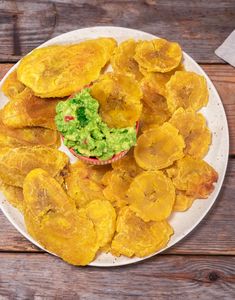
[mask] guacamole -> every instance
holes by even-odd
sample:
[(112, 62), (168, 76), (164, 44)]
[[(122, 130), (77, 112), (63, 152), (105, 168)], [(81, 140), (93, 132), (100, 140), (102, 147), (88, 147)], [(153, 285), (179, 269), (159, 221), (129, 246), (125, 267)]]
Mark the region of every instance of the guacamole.
[(128, 149), (136, 144), (136, 131), (135, 127), (119, 128), (109, 128), (106, 123), (103, 122), (101, 117), (98, 112), (99, 110), (99, 102), (90, 95), (90, 89), (86, 88), (72, 98), (68, 99), (69, 100), (59, 102), (56, 108), (56, 114), (55, 121), (58, 129), (64, 137), (64, 143), (68, 148), (72, 148), (80, 155), (88, 157), (95, 157), (102, 160), (110, 159), (115, 154)]

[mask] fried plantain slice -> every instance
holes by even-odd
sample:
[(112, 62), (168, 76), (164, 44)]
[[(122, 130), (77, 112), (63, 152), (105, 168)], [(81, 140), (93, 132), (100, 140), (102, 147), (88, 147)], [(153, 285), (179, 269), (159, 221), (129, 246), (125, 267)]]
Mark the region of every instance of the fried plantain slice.
[(45, 100), (35, 96), (30, 89), (27, 88), (17, 96), (14, 101), (7, 103), (2, 110), (2, 120), (3, 124), (9, 127), (14, 128), (21, 128), (31, 126), (36, 126), (43, 127), (55, 130), (56, 128), (54, 119), (56, 114), (56, 106), (61, 99)]
[(145, 69), (148, 72), (159, 72), (163, 73), (168, 72), (172, 70), (177, 67), (180, 63), (182, 58), (182, 51), (180, 45), (177, 43), (168, 41), (164, 39), (154, 39), (152, 40), (139, 42), (136, 48), (136, 53), (134, 57), (141, 67)]
[(21, 187), (18, 187), (5, 184), (2, 181), (0, 184), (0, 188), (6, 198), (9, 203), (18, 209), (19, 209), (20, 212), (23, 212), (24, 207), (24, 203), (23, 190)]
[(191, 108), (192, 110), (196, 111), (203, 107), (207, 105), (209, 96), (206, 80), (204, 77), (197, 74), (193, 72), (183, 71), (177, 71), (166, 84), (167, 99), (168, 107), (172, 114), (177, 108), (183, 107), (185, 109)]
[(14, 100), (16, 96), (17, 96), (25, 89), (25, 85), (18, 80), (17, 75), (17, 71), (15, 70), (9, 74), (5, 80), (2, 86), (2, 91), (10, 100)]
[(126, 193), (133, 178), (125, 171), (123, 170), (112, 170), (110, 174), (110, 179), (109, 177), (108, 185), (104, 188), (103, 193), (106, 199), (110, 201), (112, 203), (114, 207), (122, 207), (126, 205), (127, 205), (126, 194)]
[(112, 73), (106, 73), (98, 79), (98, 81), (92, 86), (91, 91), (91, 95), (96, 99), (97, 99), (100, 105), (99, 112), (103, 120), (109, 127), (122, 128), (135, 126), (140, 116), (142, 108), (141, 100), (142, 94), (140, 87), (137, 81), (133, 77), (124, 74)]
[(116, 227), (116, 214), (115, 210), (112, 205), (108, 200), (94, 200), (90, 202), (89, 202), (85, 209), (88, 217), (93, 222), (97, 236), (97, 242), (100, 248), (101, 247), (106, 247), (108, 243), (110, 243), (113, 237)]
[(137, 62), (134, 58), (135, 52), (136, 47), (138, 43), (133, 39), (128, 39), (118, 45), (118, 47), (114, 50), (114, 54), (111, 58), (111, 64), (114, 71), (117, 72), (126, 74), (133, 75), (137, 81), (141, 80), (143, 76), (139, 69), (138, 63)]
[[(141, 81), (141, 86), (143, 91), (144, 97), (146, 93), (151, 95), (150, 92), (166, 97), (166, 90), (165, 86), (168, 81), (169, 81), (170, 77), (170, 75), (161, 73), (148, 73)], [(145, 100), (148, 104), (148, 98), (146, 94), (146, 100)], [(149, 100), (152, 102), (152, 99)]]
[(176, 189), (176, 195), (174, 204), (173, 208), (173, 212), (174, 211), (180, 212), (188, 210), (192, 205), (195, 198), (191, 196), (186, 195), (185, 191), (181, 191)]
[[(144, 131), (149, 129), (155, 126), (162, 125), (170, 117), (170, 113), (168, 109), (167, 102), (164, 96), (163, 97), (164, 91), (163, 93), (164, 85), (156, 78), (159, 77), (154, 75), (156, 74), (151, 74), (145, 77), (141, 82), (141, 86), (143, 93), (143, 99), (142, 97), (143, 107), (142, 112), (140, 120), (141, 120), (141, 130)], [(162, 76), (163, 74), (158, 73)]]
[(177, 71), (185, 71), (184, 65), (181, 63), (180, 65), (171, 71), (169, 72), (164, 73), (156, 72), (144, 72), (144, 77), (141, 81), (141, 86), (145, 88), (145, 90), (143, 90), (143, 94), (149, 87), (152, 90), (156, 91), (154, 92), (166, 98), (167, 94), (166, 89), (166, 84), (175, 73)]
[(48, 250), (59, 256), (68, 263), (76, 265), (85, 265), (93, 260), (98, 249), (96, 232), (93, 223), (86, 215), (85, 210), (77, 211), (74, 202), (68, 197), (63, 189), (58, 182), (45, 171), (41, 169), (34, 169), (26, 176), (23, 187), (23, 191), (25, 204), (25, 208), (24, 217), (27, 229), (31, 236), (39, 242), (44, 247)]
[(173, 206), (175, 201), (175, 189), (173, 184), (171, 180), (167, 177), (160, 171), (146, 171), (135, 177), (132, 182), (127, 192), (128, 199), (128, 203), (133, 211), (141, 218), (146, 222), (151, 221), (161, 221), (169, 217), (172, 211)]
[(86, 165), (89, 171), (89, 177), (95, 182), (99, 185), (103, 185), (102, 180), (106, 173), (113, 169), (112, 168), (111, 165), (107, 164), (108, 165)]
[(64, 45), (57, 45), (36, 49), (22, 59), (17, 70), (17, 74), (20, 81), (32, 89), (35, 94), (43, 98), (56, 97), (64, 97), (72, 94), (98, 78), (102, 69), (109, 60), (116, 45), (116, 41), (111, 38), (100, 38), (96, 39), (84, 41), (78, 44)]
[(125, 156), (118, 160), (112, 163), (112, 166), (113, 170), (123, 170), (129, 173), (129, 175), (133, 178), (137, 175), (141, 173), (143, 170), (137, 164), (134, 157), (134, 153), (133, 150), (130, 150)]
[(202, 114), (197, 113), (190, 109), (186, 110), (179, 108), (174, 113), (169, 122), (176, 127), (184, 138), (186, 146), (184, 150), (184, 153), (197, 158), (203, 158), (208, 151), (211, 143), (211, 133), (207, 127), (206, 120)]
[(170, 168), (166, 170), (169, 177), (172, 178), (173, 183), (177, 189), (181, 190), (185, 192), (187, 196), (191, 196), (195, 198), (207, 198), (211, 194), (214, 189), (214, 184), (218, 179), (218, 175), (214, 168), (204, 161), (200, 159), (196, 159), (190, 156), (186, 156), (179, 160)]
[(68, 163), (68, 157), (64, 153), (59, 151), (59, 150), (43, 146), (34, 146), (32, 147), (6, 148), (1, 148), (0, 159), (0, 177), (2, 181), (6, 184), (15, 186), (22, 187), (25, 176), (33, 169), (40, 167), (49, 172), (53, 177), (61, 173)]
[(184, 156), (183, 150), (185, 146), (183, 138), (175, 127), (166, 121), (163, 125), (149, 130), (140, 135), (137, 141), (137, 145), (134, 150), (135, 159), (138, 165), (142, 168), (146, 170), (156, 170), (165, 168), (171, 165), (174, 161), (179, 159)]
[(131, 182), (132, 182), (133, 178), (139, 174), (143, 171), (136, 163), (133, 155), (133, 151), (130, 151), (127, 155), (112, 164), (113, 170), (109, 172), (103, 180), (103, 181), (106, 186), (103, 192), (106, 199), (112, 202), (115, 207), (124, 207), (127, 203), (126, 194)]
[(182, 61), (177, 67), (168, 72), (163, 73), (159, 72), (149, 72), (143, 67), (139, 66), (139, 68), (144, 77), (152, 76), (155, 77), (157, 86), (164, 92), (163, 96), (166, 96), (166, 91), (164, 87), (165, 84), (170, 80), (171, 76), (175, 74), (176, 71), (185, 71), (185, 67)]
[(140, 218), (136, 216), (134, 212), (130, 210), (130, 208), (126, 206), (121, 209), (118, 216), (117, 221), (117, 232), (113, 239), (111, 246), (111, 252), (117, 256), (124, 255), (128, 257), (131, 257), (135, 255), (138, 257), (142, 257), (147, 256), (156, 252), (160, 250), (166, 246), (168, 242), (170, 237), (173, 233), (172, 227), (168, 224), (166, 220), (159, 222), (145, 222)]
[(101, 181), (103, 175), (107, 167), (99, 166), (94, 167), (86, 164), (80, 161), (70, 166), (69, 173), (65, 180), (67, 188), (68, 195), (75, 201), (77, 207), (84, 207), (90, 202), (95, 199), (104, 199), (103, 191), (104, 187)]
[[(146, 131), (157, 127), (161, 125), (165, 122), (167, 118), (167, 113), (166, 115), (164, 111), (157, 111), (153, 112), (153, 111), (149, 106), (145, 105), (144, 104), (140, 120), (140, 133), (144, 133)], [(159, 103), (161, 101), (160, 99)]]
[(57, 131), (45, 128), (39, 127), (13, 128), (8, 127), (3, 124), (2, 120), (1, 111), (0, 112), (0, 147), (7, 147), (14, 148), (24, 146), (28, 146), (41, 145), (53, 147), (60, 147), (60, 136)]
[(107, 186), (109, 184), (112, 173), (112, 170), (110, 170), (106, 172), (103, 176), (101, 180), (101, 183), (105, 186)]

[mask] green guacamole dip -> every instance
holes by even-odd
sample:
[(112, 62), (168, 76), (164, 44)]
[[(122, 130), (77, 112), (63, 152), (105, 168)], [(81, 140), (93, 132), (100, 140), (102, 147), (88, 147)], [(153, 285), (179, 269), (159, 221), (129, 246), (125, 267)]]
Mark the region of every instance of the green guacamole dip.
[(72, 148), (80, 155), (88, 157), (95, 157), (104, 160), (111, 158), (115, 154), (128, 149), (136, 144), (136, 131), (135, 127), (121, 128), (109, 128), (106, 123), (103, 122), (98, 112), (99, 108), (99, 102), (90, 95), (90, 89), (86, 88), (72, 98), (68, 99), (69, 100), (59, 102), (56, 108), (56, 114), (55, 121), (58, 129), (64, 137), (64, 143), (68, 148)]

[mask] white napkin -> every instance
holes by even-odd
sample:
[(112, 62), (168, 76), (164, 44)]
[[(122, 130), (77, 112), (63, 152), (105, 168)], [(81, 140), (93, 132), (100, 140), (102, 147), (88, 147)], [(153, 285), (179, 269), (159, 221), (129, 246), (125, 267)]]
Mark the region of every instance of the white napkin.
[(215, 50), (215, 54), (230, 64), (234, 67), (235, 67), (235, 29), (226, 39), (221, 46), (220, 46)]

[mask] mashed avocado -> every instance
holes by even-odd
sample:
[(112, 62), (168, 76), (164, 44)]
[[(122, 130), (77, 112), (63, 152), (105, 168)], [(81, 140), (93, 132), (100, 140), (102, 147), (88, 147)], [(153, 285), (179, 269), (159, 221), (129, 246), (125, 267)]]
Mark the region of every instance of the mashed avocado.
[(114, 155), (124, 150), (128, 150), (130, 147), (136, 144), (136, 131), (134, 127), (122, 128), (109, 128), (102, 120), (98, 112), (99, 108), (99, 102), (90, 95), (90, 89), (84, 89), (79, 93), (74, 96), (74, 97), (67, 100), (59, 102), (56, 108), (56, 115), (55, 119), (58, 130), (60, 131), (64, 138), (64, 143), (67, 147), (72, 148), (80, 155), (90, 157), (96, 157), (102, 160), (110, 159)]

